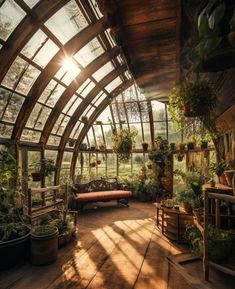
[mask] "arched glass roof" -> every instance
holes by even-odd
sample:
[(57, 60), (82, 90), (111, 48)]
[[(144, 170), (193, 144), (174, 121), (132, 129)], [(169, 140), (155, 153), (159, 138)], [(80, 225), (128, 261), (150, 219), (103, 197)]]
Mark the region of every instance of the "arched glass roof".
[[(107, 149), (111, 149), (111, 134), (113, 128), (125, 128), (138, 130), (136, 149), (140, 148), (140, 144), (144, 140), (152, 142), (158, 134), (168, 139), (169, 132), (166, 105), (153, 100), (148, 100), (139, 92), (129, 71), (121, 51), (115, 44), (110, 34), (109, 24), (99, 10), (95, 0), (84, 1), (70, 0), (39, 1), (35, 0), (2, 0), (0, 5), (0, 138), (2, 143), (7, 140), (15, 141), (20, 145), (58, 151), (57, 160), (59, 167), (63, 162), (63, 158), (69, 158), (74, 168), (81, 143), (98, 147), (104, 144)], [(84, 115), (89, 120), (84, 123)]]

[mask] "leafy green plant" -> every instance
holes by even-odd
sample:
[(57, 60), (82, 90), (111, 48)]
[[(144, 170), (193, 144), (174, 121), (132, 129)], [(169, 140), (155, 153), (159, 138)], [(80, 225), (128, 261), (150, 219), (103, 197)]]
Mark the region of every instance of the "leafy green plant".
[(0, 224), (0, 243), (3, 242), (10, 241), (24, 236), (29, 233), (30, 229), (28, 226), (24, 225), (21, 224), (23, 223), (17, 223), (14, 222), (10, 223)]
[(50, 235), (57, 232), (58, 231), (57, 227), (50, 225), (41, 225), (37, 226), (33, 228), (32, 229), (32, 234), (36, 236), (41, 236)]
[(118, 156), (120, 162), (126, 162), (130, 159), (132, 150), (132, 148), (135, 142), (134, 139), (137, 134), (137, 131), (130, 131), (127, 129), (121, 129), (120, 131), (114, 134), (113, 135), (112, 139), (113, 145), (113, 150)]
[(222, 175), (222, 173), (226, 170), (227, 166), (227, 165), (225, 160), (222, 160), (218, 163), (216, 163), (214, 162), (210, 164), (209, 169), (212, 173), (215, 173), (218, 177)]
[(202, 235), (200, 231), (198, 229), (194, 224), (188, 224), (186, 225), (185, 236), (186, 238), (189, 242), (192, 251), (197, 254), (201, 253)]

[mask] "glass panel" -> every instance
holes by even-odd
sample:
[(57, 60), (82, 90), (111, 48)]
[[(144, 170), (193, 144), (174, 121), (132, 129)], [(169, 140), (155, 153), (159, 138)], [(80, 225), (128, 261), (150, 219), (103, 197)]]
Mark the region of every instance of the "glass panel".
[[(65, 119), (65, 117), (62, 113), (58, 118), (53, 128), (52, 133), (55, 134), (62, 135), (62, 134), (64, 130), (65, 126), (69, 120), (71, 118), (67, 117)], [(65, 120), (65, 124), (64, 122)]]
[(68, 113), (68, 115), (72, 116), (76, 109), (78, 108), (82, 101), (82, 99), (76, 96), (78, 98), (76, 100), (67, 113)]
[(75, 35), (89, 25), (75, 1), (71, 1), (63, 7), (48, 20), (45, 24), (50, 31), (59, 39), (62, 44), (64, 44)]
[(107, 96), (103, 91), (96, 97), (95, 98), (92, 102), (97, 108), (101, 103)]
[(26, 125), (26, 127), (34, 127), (36, 121), (42, 107), (43, 106), (37, 103), (34, 107), (32, 112), (31, 113)]
[[(37, 170), (35, 169), (39, 169), (41, 168), (36, 168), (36, 164), (40, 164), (41, 156), (41, 152), (39, 151), (28, 151), (28, 176), (30, 176), (30, 181), (29, 179), (28, 186), (31, 187), (37, 187), (37, 183), (36, 185), (32, 180), (31, 174)], [(40, 185), (40, 183), (38, 183), (38, 188)]]
[(125, 103), (126, 108), (127, 112), (127, 114), (129, 122), (137, 122), (141, 121), (140, 119), (139, 106), (137, 102), (128, 102), (130, 103)]
[(15, 87), (15, 85), (18, 81), (23, 71), (28, 65), (28, 63), (24, 61), (24, 60), (19, 57), (17, 57), (11, 66), (7, 73), (2, 82), (2, 86), (3, 85), (10, 88), (14, 89)]
[(147, 155), (146, 157), (145, 155), (145, 159), (143, 153), (134, 153), (133, 156), (133, 175), (139, 175), (141, 169), (145, 163), (148, 159)]
[(135, 123), (137, 124), (130, 125), (130, 131), (137, 131), (137, 136), (135, 138), (135, 147), (138, 148), (142, 148), (142, 143), (143, 139), (142, 132), (141, 124), (139, 123)]
[(120, 77), (118, 77), (116, 78), (105, 87), (105, 90), (109, 92), (109, 93), (111, 92), (116, 88), (122, 83), (122, 79), (121, 81)]
[(104, 142), (102, 132), (101, 125), (94, 125), (94, 128), (95, 136), (98, 149), (101, 145), (104, 145)]
[(50, 108), (44, 107), (43, 108), (41, 112), (39, 117), (35, 126), (36, 129), (43, 130), (45, 124), (52, 110)]
[(106, 175), (106, 156), (107, 155), (103, 154), (98, 153), (97, 156), (97, 176), (98, 178), (105, 177)]
[(95, 83), (91, 81), (84, 89), (80, 94), (81, 96), (86, 97), (91, 91), (95, 86)]
[(106, 123), (110, 123), (112, 118), (111, 115), (110, 108), (109, 106), (104, 109), (106, 110), (103, 110), (101, 114), (98, 116), (97, 120), (102, 122), (103, 124)]
[(58, 52), (59, 48), (54, 42), (49, 39), (40, 50), (36, 55), (33, 60), (33, 61), (39, 65), (43, 68), (45, 67), (57, 52)]
[(114, 154), (107, 154), (107, 175), (108, 177), (112, 177), (117, 176), (116, 163), (116, 155)]
[(95, 0), (89, 0), (90, 3), (93, 11), (98, 19), (102, 17), (103, 15), (100, 11), (98, 5), (97, 6), (97, 1)]
[(4, 120), (8, 122), (14, 123), (15, 122), (19, 112), (21, 108), (25, 98), (19, 95), (15, 94), (12, 95), (14, 96), (12, 96), (8, 106), (3, 117), (3, 121)]
[(70, 119), (70, 118), (71, 117), (65, 116), (62, 121), (62, 122), (59, 127), (59, 129), (57, 133), (58, 135), (62, 135)]
[(141, 112), (141, 116), (142, 122), (149, 122), (149, 111), (147, 103), (148, 102), (142, 101), (140, 102), (139, 103)]
[(111, 125), (103, 125), (104, 134), (105, 138), (106, 148), (111, 148), (112, 146), (112, 136), (113, 134)]
[(104, 65), (93, 74), (92, 77), (95, 78), (96, 81), (100, 81), (103, 78), (110, 72), (115, 69), (114, 68), (114, 67), (112, 63), (110, 62), (109, 62)]
[(65, 89), (65, 87), (64, 87), (56, 82), (57, 81), (52, 80), (45, 89), (41, 95), (39, 99), (39, 102), (45, 103), (49, 106), (53, 107), (56, 103), (64, 91)]
[(154, 133), (155, 139), (157, 136), (161, 136), (164, 140), (165, 139), (167, 138), (166, 131), (166, 123), (164, 122), (155, 122), (154, 125)]
[(25, 3), (31, 8), (35, 6), (40, 0), (24, 0)]
[(35, 142), (39, 142), (39, 141), (41, 134), (42, 133), (38, 132), (32, 130), (24, 129), (21, 136), (21, 140), (24, 141)]
[(33, 83), (34, 83), (41, 72), (31, 65), (28, 66), (28, 67), (16, 88), (17, 91), (22, 93), (26, 95), (27, 95), (29, 91), (33, 85)]
[[(53, 150), (45, 150), (45, 158), (52, 160), (56, 163), (57, 153), (57, 151)], [(45, 181), (45, 185), (48, 186), (53, 185), (54, 183), (54, 178), (55, 172), (53, 172), (51, 176), (47, 177), (46, 177)]]
[(76, 125), (75, 125), (71, 134), (72, 137), (73, 135), (73, 138), (77, 139), (81, 131), (84, 126), (84, 124), (79, 122), (78, 121)]
[(175, 132), (173, 124), (170, 122), (168, 122), (168, 139), (169, 143), (173, 142), (177, 143), (181, 143), (181, 133), (177, 132)]
[(68, 152), (64, 152), (63, 156), (62, 165), (61, 163), (60, 178), (60, 182), (64, 184), (68, 182), (70, 179), (70, 170), (72, 157), (72, 153)]
[(59, 146), (59, 145), (61, 138), (62, 137), (51, 135), (51, 137), (50, 135), (47, 143), (48, 145)]
[(87, 136), (89, 140), (90, 147), (95, 146), (96, 146), (94, 137), (92, 128), (90, 128), (87, 134)]
[(74, 58), (84, 67), (85, 67), (100, 55), (104, 52), (104, 50), (100, 44), (97, 38), (95, 38), (92, 40), (81, 49), (74, 55)]
[(125, 180), (131, 178), (132, 173), (131, 168), (131, 159), (129, 162), (125, 163), (120, 163), (119, 168), (119, 177), (121, 180)]
[(150, 123), (143, 123), (144, 137), (144, 139), (145, 141), (150, 143), (151, 141), (151, 136), (150, 127)]
[(4, 113), (6, 105), (7, 105), (12, 93), (9, 91), (1, 87), (0, 88), (0, 119), (1, 119)]
[(5, 138), (10, 138), (13, 130), (13, 126), (0, 123), (0, 137)]
[(90, 82), (91, 81), (89, 78), (78, 88), (77, 93), (80, 94)]
[(62, 63), (62, 65), (58, 72), (56, 73), (55, 77), (59, 79), (65, 83), (67, 85), (69, 85), (73, 79), (74, 79), (78, 76), (81, 71), (79, 67), (77, 62), (72, 58), (65, 58)]
[(39, 48), (44, 44), (48, 37), (47, 36), (43, 31), (39, 29), (31, 38), (28, 42), (24, 47), (21, 52), (24, 55), (30, 59), (31, 59)]
[(151, 101), (153, 116), (153, 120), (156, 121), (161, 121), (166, 119), (165, 112), (165, 104), (161, 103), (157, 101)]
[(2, 5), (0, 11), (0, 38), (4, 40), (8, 40), (7, 39), (21, 21), (26, 14), (13, 0), (6, 0)]

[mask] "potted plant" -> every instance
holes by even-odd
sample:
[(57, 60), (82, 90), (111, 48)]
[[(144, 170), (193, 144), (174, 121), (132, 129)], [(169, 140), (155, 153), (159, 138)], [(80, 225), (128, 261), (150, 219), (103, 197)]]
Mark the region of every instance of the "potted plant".
[(177, 153), (176, 157), (178, 161), (179, 162), (183, 161), (184, 158), (184, 154), (178, 153)]
[(218, 178), (220, 183), (226, 185), (227, 185), (227, 182), (224, 175), (224, 171), (226, 170), (227, 166), (226, 161), (224, 160), (222, 160), (218, 163), (214, 163), (214, 162), (210, 164), (209, 169), (211, 172), (216, 174)]
[(185, 212), (190, 213), (192, 212), (192, 203), (194, 196), (195, 198), (193, 191), (190, 189), (187, 188), (176, 192), (175, 196), (177, 201), (183, 209)]
[(170, 149), (171, 151), (175, 151), (175, 144), (176, 143), (172, 142), (170, 144)]
[(96, 167), (96, 162), (95, 161), (90, 163), (90, 167)]
[(30, 231), (29, 220), (26, 215), (27, 208), (24, 205), (23, 194), (17, 188), (18, 170), (15, 155), (15, 151), (13, 146), (7, 146), (0, 149), (0, 252), (1, 260), (5, 261), (0, 263), (0, 269), (6, 269), (25, 260), (27, 258), (29, 251), (29, 239)]
[(195, 145), (194, 142), (191, 141), (187, 143), (187, 146), (188, 150), (193, 150)]
[(36, 194), (32, 196), (32, 206), (34, 207), (38, 207), (42, 206), (43, 202), (42, 197), (37, 194)]
[(185, 143), (180, 143), (179, 146), (180, 151), (181, 150), (185, 150)]
[(69, 146), (69, 147), (73, 147), (76, 141), (77, 140), (73, 139), (70, 138), (68, 142)]
[(82, 143), (80, 146), (80, 150), (87, 150), (87, 144), (86, 143)]
[(202, 140), (200, 146), (201, 149), (207, 149), (208, 145), (208, 141), (204, 140)]
[(54, 226), (48, 225), (40, 225), (32, 229), (31, 234), (31, 263), (35, 265), (42, 265), (47, 264), (53, 262), (57, 259), (58, 247), (58, 228)]
[(41, 162), (35, 162), (32, 164), (34, 167), (35, 171), (31, 173), (34, 182), (35, 181), (40, 181), (44, 178), (42, 177), (47, 177), (52, 176), (53, 172), (56, 170), (56, 166), (54, 160), (49, 159), (45, 158), (43, 158), (42, 157)]
[(131, 156), (132, 148), (134, 144), (134, 139), (137, 134), (137, 132), (135, 131), (130, 131), (127, 129), (121, 129), (120, 131), (113, 135), (112, 139), (113, 145), (113, 150), (118, 156), (119, 161), (122, 162), (128, 162)]
[(59, 248), (65, 245), (71, 241), (72, 237), (74, 234), (76, 229), (74, 225), (74, 223), (70, 215), (65, 211), (61, 212), (59, 212), (59, 213), (56, 217), (56, 218), (51, 220), (50, 224), (58, 228), (59, 235), (58, 236), (58, 246)]
[(88, 124), (88, 117), (87, 116), (83, 116), (82, 115), (81, 120), (84, 124)]
[(143, 140), (142, 145), (143, 150), (145, 153), (148, 149), (148, 143), (144, 141)]
[(96, 162), (98, 166), (99, 165), (101, 164), (101, 160), (98, 159)]

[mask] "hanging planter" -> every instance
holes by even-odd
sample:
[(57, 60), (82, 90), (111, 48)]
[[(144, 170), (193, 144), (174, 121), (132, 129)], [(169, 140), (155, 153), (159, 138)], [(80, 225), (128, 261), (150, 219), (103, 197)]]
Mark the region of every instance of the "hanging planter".
[(177, 158), (178, 162), (179, 162), (183, 161), (184, 157), (184, 154), (179, 154), (181, 153), (177, 154)]
[(142, 145), (143, 150), (145, 153), (148, 149), (148, 143), (147, 142), (143, 142)]

